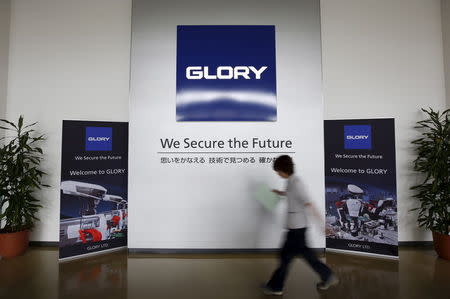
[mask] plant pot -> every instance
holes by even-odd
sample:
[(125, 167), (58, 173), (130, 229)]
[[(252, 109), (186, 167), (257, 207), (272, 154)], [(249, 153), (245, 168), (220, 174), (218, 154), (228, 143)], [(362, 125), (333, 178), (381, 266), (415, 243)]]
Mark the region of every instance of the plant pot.
[(3, 258), (10, 258), (18, 256), (23, 254), (27, 249), (29, 245), (29, 231), (27, 230), (13, 233), (0, 233), (0, 256)]
[(432, 231), (432, 235), (433, 233), (434, 246), (435, 250), (439, 256), (440, 257), (447, 260), (450, 260), (450, 235), (447, 235)]

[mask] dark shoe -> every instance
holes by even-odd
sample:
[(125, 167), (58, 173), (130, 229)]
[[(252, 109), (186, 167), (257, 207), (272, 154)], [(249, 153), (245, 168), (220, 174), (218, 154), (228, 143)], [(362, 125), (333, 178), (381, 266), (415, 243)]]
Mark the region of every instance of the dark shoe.
[(272, 295), (279, 296), (283, 295), (283, 291), (281, 290), (276, 290), (266, 285), (263, 285), (262, 288), (264, 294), (267, 295)]
[(333, 274), (331, 274), (328, 279), (317, 284), (317, 288), (321, 290), (326, 290), (330, 287), (338, 284), (339, 283), (339, 279)]

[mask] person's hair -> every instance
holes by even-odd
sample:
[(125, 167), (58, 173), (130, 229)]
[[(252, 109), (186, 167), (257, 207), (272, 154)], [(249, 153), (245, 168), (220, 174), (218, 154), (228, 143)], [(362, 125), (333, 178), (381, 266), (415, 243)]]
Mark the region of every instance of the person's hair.
[(285, 173), (289, 175), (292, 175), (294, 172), (294, 165), (293, 161), (291, 157), (287, 155), (282, 155), (278, 157), (277, 157), (274, 162), (273, 165), (273, 169), (276, 171), (280, 171)]

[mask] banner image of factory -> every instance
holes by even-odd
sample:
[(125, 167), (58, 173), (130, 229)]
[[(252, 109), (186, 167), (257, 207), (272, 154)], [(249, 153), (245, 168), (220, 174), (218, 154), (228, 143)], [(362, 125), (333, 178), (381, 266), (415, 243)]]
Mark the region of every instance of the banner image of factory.
[(275, 26), (178, 26), (177, 33), (176, 114), (177, 121), (276, 121), (277, 114), (276, 93)]
[(327, 233), (326, 242), (327, 248), (340, 250), (355, 251), (363, 253), (398, 256), (398, 221), (396, 187), (395, 149), (394, 119), (371, 119), (367, 120), (325, 120), (325, 200)]
[(63, 121), (62, 171), (60, 189), (60, 259), (70, 258), (87, 254), (123, 247), (127, 245), (128, 211), (127, 185), (128, 143), (128, 123), (73, 121)]

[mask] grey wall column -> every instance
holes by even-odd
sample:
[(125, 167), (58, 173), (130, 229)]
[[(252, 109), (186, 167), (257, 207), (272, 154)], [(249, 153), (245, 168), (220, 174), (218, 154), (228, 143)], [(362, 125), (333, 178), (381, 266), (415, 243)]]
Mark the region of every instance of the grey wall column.
[(441, 0), (442, 22), (443, 45), (444, 61), (445, 82), (446, 92), (446, 107), (450, 109), (450, 0)]
[[(9, 61), (9, 48), (10, 26), (11, 4), (11, 0), (2, 0), (0, 3), (0, 118), (5, 118), (6, 114), (7, 92), (8, 81)], [(0, 219), (0, 221), (0, 228), (4, 225)], [(0, 132), (0, 138), (3, 137), (3, 132)]]
[(0, 3), (0, 118), (4, 118), (6, 113), (7, 91), (8, 80), (9, 58), (9, 46), (10, 26), (11, 4), (11, 0), (2, 0)]

